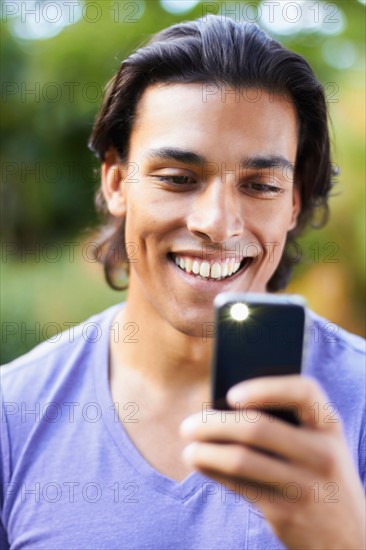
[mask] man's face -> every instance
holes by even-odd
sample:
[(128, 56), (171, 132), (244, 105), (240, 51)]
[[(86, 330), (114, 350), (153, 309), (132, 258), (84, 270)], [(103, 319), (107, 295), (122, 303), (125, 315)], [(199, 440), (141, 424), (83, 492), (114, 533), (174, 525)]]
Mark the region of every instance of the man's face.
[(295, 111), (290, 101), (258, 90), (258, 101), (252, 102), (254, 91), (228, 94), (228, 88), (206, 96), (206, 84), (151, 85), (144, 93), (138, 105), (136, 120), (130, 138), (127, 176), (120, 184), (126, 225), (125, 239), (130, 257), (130, 292), (134, 293), (134, 303), (147, 300), (159, 316), (184, 333), (199, 336), (204, 322), (213, 320), (213, 300), (216, 294), (225, 291), (265, 292), (267, 283), (278, 266), (288, 231), (295, 226), (300, 206), (298, 192), (294, 190), (292, 167), (295, 162), (297, 146), (297, 123)]

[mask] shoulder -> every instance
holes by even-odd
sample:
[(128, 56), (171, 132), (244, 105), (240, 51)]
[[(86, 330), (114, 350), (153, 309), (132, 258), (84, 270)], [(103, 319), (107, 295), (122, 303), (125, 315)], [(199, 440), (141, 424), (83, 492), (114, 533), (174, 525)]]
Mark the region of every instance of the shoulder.
[(350, 425), (362, 425), (365, 407), (366, 357), (366, 341), (361, 337), (351, 333), (311, 311), (307, 309), (308, 319), (305, 340), (305, 366), (304, 373), (317, 380), (329, 398), (329, 403), (333, 403), (336, 408)]
[[(311, 375), (313, 374), (332, 385), (332, 383), (345, 383), (349, 386), (356, 386), (364, 382), (366, 370), (366, 341), (361, 337), (351, 333), (340, 327), (336, 324), (310, 310), (307, 310), (307, 323), (305, 335), (306, 367)], [(359, 394), (360, 388), (357, 389)]]
[(365, 414), (366, 396), (365, 392), (366, 376), (366, 341), (361, 337), (347, 331), (336, 324), (318, 315), (312, 311), (307, 310), (307, 327), (305, 341), (306, 356), (304, 373), (313, 378), (320, 384), (327, 397), (327, 402), (322, 405), (316, 402), (312, 406), (315, 415), (320, 405), (327, 414), (325, 422), (338, 422), (336, 414), (341, 417), (347, 442), (355, 463), (359, 471), (361, 479), (366, 480), (366, 458), (364, 450), (365, 428)]
[(121, 304), (117, 304), (89, 318), (82, 323), (67, 330), (39, 344), (29, 352), (7, 364), (0, 367), (1, 388), (4, 399), (15, 401), (24, 399), (26, 395), (32, 394), (33, 400), (37, 395), (41, 398), (51, 385), (57, 385), (57, 381), (65, 380), (73, 372), (81, 370), (91, 355), (100, 354), (106, 346), (111, 324)]
[[(109, 334), (114, 319), (122, 304), (117, 304), (52, 338), (38, 345), (31, 351), (0, 368), (1, 385), (0, 390), (0, 509), (2, 498), (1, 485), (11, 479), (17, 468), (28, 468), (30, 463), (35, 463), (39, 450), (51, 445), (54, 438), (60, 446), (67, 440), (71, 425), (67, 413), (73, 415), (74, 407), (96, 401), (96, 378), (108, 369)], [(59, 423), (55, 431), (55, 422)]]
[(357, 362), (365, 366), (366, 345), (366, 340), (360, 336), (351, 333), (334, 323), (311, 310), (307, 308), (307, 319), (306, 342), (309, 348), (322, 355), (324, 359), (329, 358), (333, 360), (337, 360), (341, 357), (343, 358), (348, 357)]

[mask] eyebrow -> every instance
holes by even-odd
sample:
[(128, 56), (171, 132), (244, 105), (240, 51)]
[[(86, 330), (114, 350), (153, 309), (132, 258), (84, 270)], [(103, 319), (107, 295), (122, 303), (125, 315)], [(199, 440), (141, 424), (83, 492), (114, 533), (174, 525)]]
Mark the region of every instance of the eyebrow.
[(204, 163), (207, 163), (207, 159), (203, 156), (194, 152), (177, 148), (167, 147), (161, 147), (163, 148), (152, 149), (148, 150), (144, 157), (148, 159), (167, 160), (173, 160), (187, 164), (200, 165)]
[[(144, 156), (145, 159), (171, 160), (187, 164), (200, 166), (203, 164), (208, 164), (208, 161), (205, 156), (192, 151), (178, 148), (166, 147), (160, 147), (162, 148), (149, 149)], [(294, 165), (282, 155), (268, 154), (270, 155), (256, 155), (248, 157), (243, 157), (239, 162), (240, 168), (245, 169), (256, 169), (256, 170), (272, 168), (279, 169), (290, 169), (292, 173), (294, 170)]]
[(241, 167), (243, 168), (264, 169), (268, 168), (289, 169), (294, 173), (294, 165), (287, 159), (282, 155), (273, 155), (259, 155), (246, 158), (242, 159), (240, 163)]

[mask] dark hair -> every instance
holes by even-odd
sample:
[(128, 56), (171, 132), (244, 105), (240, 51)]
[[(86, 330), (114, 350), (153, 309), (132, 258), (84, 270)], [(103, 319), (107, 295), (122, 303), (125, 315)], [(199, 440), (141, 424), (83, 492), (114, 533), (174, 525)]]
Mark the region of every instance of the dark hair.
[[(287, 97), (295, 106), (299, 123), (299, 134), (297, 154), (295, 165), (295, 183), (301, 190), (301, 210), (296, 228), (288, 233), (286, 244), (294, 240), (311, 220), (316, 209), (322, 208), (324, 213), (322, 226), (326, 221), (328, 213), (327, 199), (332, 185), (332, 172), (326, 103), (323, 89), (307, 62), (299, 55), (290, 51), (264, 33), (256, 24), (235, 22), (232, 18), (210, 15), (204, 18), (176, 24), (159, 32), (151, 38), (145, 47), (140, 48), (123, 61), (118, 72), (108, 84), (101, 109), (96, 119), (89, 143), (90, 149), (103, 161), (108, 149), (115, 148), (122, 162), (127, 161), (129, 140), (138, 101), (147, 87), (155, 83), (205, 83), (228, 85), (236, 89), (255, 87)], [(112, 288), (121, 289), (114, 281), (115, 270), (123, 265), (128, 274), (128, 266), (124, 240), (124, 221), (109, 215), (101, 190), (97, 191), (96, 202), (99, 212), (108, 218), (104, 226), (97, 256), (104, 265), (106, 279)], [(295, 262), (287, 254), (283, 254), (281, 261), (267, 285), (269, 291), (280, 290), (286, 286)]]

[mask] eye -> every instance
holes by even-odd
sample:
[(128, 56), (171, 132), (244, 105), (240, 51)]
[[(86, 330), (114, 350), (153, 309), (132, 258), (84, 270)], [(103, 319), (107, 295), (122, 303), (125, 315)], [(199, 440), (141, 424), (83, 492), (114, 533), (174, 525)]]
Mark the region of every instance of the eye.
[(197, 182), (194, 179), (187, 176), (177, 175), (160, 175), (156, 176), (153, 177), (155, 177), (160, 181), (168, 183), (175, 185), (185, 185), (195, 183)]
[(268, 184), (252, 182), (248, 182), (243, 186), (251, 195), (273, 196), (281, 194), (284, 190), (282, 188)]

